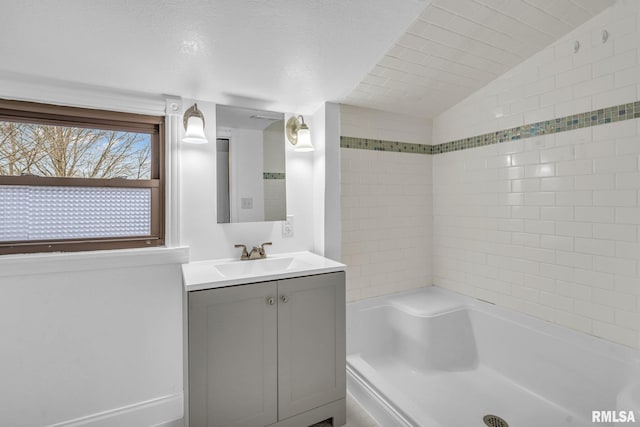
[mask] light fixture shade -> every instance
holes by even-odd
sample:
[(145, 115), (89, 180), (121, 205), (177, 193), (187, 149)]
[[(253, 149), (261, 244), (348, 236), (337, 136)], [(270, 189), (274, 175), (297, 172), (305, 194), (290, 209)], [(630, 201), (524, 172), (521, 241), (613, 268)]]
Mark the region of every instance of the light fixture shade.
[(188, 119), (186, 131), (182, 141), (186, 143), (202, 144), (209, 143), (204, 132), (204, 124), (201, 118), (194, 116)]
[(185, 129), (185, 134), (181, 141), (187, 143), (202, 144), (209, 143), (204, 132), (204, 116), (201, 111), (197, 109), (197, 104), (195, 104), (187, 110), (184, 115), (183, 121)]
[(291, 117), (287, 122), (285, 127), (287, 138), (294, 147), (294, 151), (299, 152), (307, 152), (314, 151), (314, 148), (311, 142), (309, 127), (305, 124), (303, 116), (299, 115), (298, 117)]
[(305, 126), (299, 129), (297, 133), (297, 142), (295, 146), (294, 151), (301, 152), (305, 152), (314, 151), (314, 148), (311, 142), (310, 133), (309, 129)]

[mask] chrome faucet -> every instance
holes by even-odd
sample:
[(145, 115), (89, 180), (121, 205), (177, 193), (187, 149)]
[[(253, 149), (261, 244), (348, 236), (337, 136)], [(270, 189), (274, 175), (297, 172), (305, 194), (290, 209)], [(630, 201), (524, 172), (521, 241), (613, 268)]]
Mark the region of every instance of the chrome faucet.
[(263, 259), (267, 257), (266, 252), (264, 248), (265, 245), (272, 245), (272, 242), (266, 242), (252, 248), (251, 252), (247, 252), (246, 245), (240, 244), (235, 244), (234, 247), (239, 248), (243, 248), (240, 260), (248, 260)]

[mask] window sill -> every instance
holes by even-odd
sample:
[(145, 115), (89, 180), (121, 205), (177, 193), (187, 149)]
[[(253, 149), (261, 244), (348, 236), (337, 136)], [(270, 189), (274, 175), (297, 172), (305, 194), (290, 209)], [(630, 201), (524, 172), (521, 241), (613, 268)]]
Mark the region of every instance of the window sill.
[(189, 247), (179, 247), (169, 248), (161, 247), (157, 248), (125, 249), (100, 251), (43, 253), (27, 254), (4, 255), (0, 256), (0, 277), (17, 276), (66, 272), (85, 271), (116, 268), (120, 268), (187, 263), (189, 259)]

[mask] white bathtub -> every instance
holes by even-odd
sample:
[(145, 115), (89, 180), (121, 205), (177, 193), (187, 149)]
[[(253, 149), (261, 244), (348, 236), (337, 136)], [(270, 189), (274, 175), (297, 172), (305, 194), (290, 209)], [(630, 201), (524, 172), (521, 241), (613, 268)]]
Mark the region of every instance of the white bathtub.
[(640, 352), (436, 287), (427, 287), (415, 291), (359, 301), (347, 305), (347, 357), (348, 389), (361, 404), (378, 419), (381, 426), (460, 427), (484, 426), (483, 416), (491, 414), (502, 418), (512, 426), (519, 427), (612, 425), (592, 423), (592, 410), (616, 411), (616, 416), (630, 418), (628, 411), (632, 411), (637, 422), (623, 425), (640, 425)]

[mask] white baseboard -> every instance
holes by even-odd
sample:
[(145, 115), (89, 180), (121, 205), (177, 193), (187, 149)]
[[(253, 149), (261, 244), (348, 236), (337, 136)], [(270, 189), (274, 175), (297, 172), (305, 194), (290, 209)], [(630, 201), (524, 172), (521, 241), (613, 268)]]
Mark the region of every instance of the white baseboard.
[(173, 395), (161, 397), (106, 411), (75, 419), (62, 422), (51, 425), (49, 427), (153, 427), (179, 427), (183, 426), (184, 407), (183, 406), (183, 395), (181, 393)]

